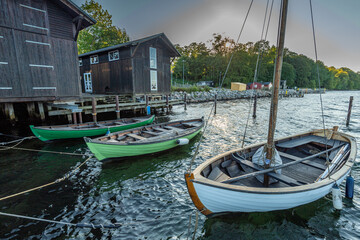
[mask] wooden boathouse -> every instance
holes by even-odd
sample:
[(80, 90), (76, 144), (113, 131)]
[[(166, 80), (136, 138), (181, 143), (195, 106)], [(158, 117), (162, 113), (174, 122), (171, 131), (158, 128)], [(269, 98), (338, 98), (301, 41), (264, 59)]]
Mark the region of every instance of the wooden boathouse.
[(171, 80), (170, 69), (171, 59), (181, 56), (179, 53), (164, 33), (161, 33), (144, 38), (105, 48), (79, 55), (79, 60), (82, 89), (83, 93), (98, 94), (106, 94), (129, 95), (133, 97), (137, 95), (166, 95), (170, 94)]
[(79, 77), (77, 46), (76, 42), (79, 31), (97, 22), (70, 0), (0, 0), (0, 107), (10, 119), (15, 120), (13, 103), (27, 103), (27, 109), (29, 113), (35, 111), (35, 106), (40, 114), (44, 113), (43, 103), (58, 101), (72, 101), (80, 98), (81, 92)]

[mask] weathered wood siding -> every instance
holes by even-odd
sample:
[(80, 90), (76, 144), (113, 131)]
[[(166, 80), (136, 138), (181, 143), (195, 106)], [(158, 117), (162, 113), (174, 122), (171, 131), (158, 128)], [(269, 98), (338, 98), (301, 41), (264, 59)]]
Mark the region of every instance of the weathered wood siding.
[(119, 50), (119, 60), (109, 61), (108, 56), (108, 52), (103, 52), (95, 55), (99, 55), (99, 63), (95, 64), (90, 64), (90, 56), (82, 57), (83, 66), (80, 67), (81, 81), (82, 91), (85, 92), (84, 81), (84, 73), (88, 73), (91, 72), (92, 78), (92, 86), (94, 94), (114, 93), (121, 94), (133, 94), (132, 72), (130, 54), (130, 48), (124, 48)]
[(49, 0), (0, 0), (0, 63), (0, 102), (25, 101), (34, 101), (38, 99), (49, 100), (80, 96), (79, 70), (78, 67), (76, 42), (74, 40), (75, 31), (71, 16), (55, 3)]
[[(169, 94), (170, 92), (171, 79), (170, 72), (170, 54), (168, 50), (160, 39), (154, 39), (154, 40), (143, 43), (137, 49), (133, 58), (134, 83), (135, 87), (135, 94)], [(156, 48), (157, 58), (157, 68), (152, 70), (157, 70), (157, 91), (151, 91), (150, 84), (150, 69), (150, 51), (150, 47)], [(135, 47), (133, 47), (133, 51), (135, 51)]]

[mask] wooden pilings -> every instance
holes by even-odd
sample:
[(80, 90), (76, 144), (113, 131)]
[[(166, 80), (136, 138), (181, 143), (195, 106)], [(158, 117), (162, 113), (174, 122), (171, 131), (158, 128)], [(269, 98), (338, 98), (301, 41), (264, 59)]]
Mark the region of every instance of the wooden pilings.
[(76, 112), (73, 112), (72, 115), (74, 125), (75, 124), (77, 124), (77, 117)]
[(120, 115), (119, 102), (119, 97), (117, 94), (115, 98), (116, 98), (116, 115), (117, 119), (120, 119)]
[(214, 99), (214, 115), (216, 115), (217, 109), (217, 94), (215, 94)]
[(254, 99), (253, 114), (253, 118), (256, 118), (256, 114), (257, 104), (257, 95), (256, 93)]
[(82, 114), (82, 112), (78, 112), (79, 122), (80, 124), (83, 123)]
[(184, 97), (184, 110), (187, 110), (187, 95), (185, 92)]
[(169, 112), (169, 95), (166, 95), (166, 111), (168, 115)]
[(347, 128), (349, 126), (351, 113), (352, 106), (353, 100), (353, 96), (350, 96), (349, 106), (348, 111), (346, 123)]
[(97, 118), (96, 107), (96, 101), (95, 97), (92, 97), (92, 110), (93, 122), (97, 122)]
[(44, 107), (42, 102), (38, 102), (38, 106), (40, 117), (42, 121), (45, 121), (45, 114)]
[(14, 108), (12, 103), (5, 103), (5, 114), (11, 121), (15, 121), (16, 119)]

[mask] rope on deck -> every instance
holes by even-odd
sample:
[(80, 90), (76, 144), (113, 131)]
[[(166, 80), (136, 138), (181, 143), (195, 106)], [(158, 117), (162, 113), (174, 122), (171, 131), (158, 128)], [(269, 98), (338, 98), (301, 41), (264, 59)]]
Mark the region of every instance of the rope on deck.
[(0, 198), (0, 201), (4, 200), (21, 195), (27, 193), (43, 188), (54, 184), (59, 183), (69, 178), (74, 172), (80, 168), (89, 160), (94, 156), (92, 155), (91, 155), (83, 162), (77, 167), (69, 174), (67, 174), (63, 177), (54, 181), (40, 186), (23, 191), (18, 193), (7, 196)]

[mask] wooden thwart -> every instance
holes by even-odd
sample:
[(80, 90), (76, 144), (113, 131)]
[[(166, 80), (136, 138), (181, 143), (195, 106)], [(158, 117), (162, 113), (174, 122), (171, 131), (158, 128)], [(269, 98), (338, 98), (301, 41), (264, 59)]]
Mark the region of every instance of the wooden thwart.
[(243, 179), (255, 176), (262, 174), (269, 173), (275, 170), (279, 169), (293, 165), (297, 164), (304, 161), (308, 160), (321, 155), (327, 152), (332, 151), (341, 147), (345, 145), (343, 144), (338, 146), (318, 153), (295, 161), (277, 166), (259, 171), (243, 175), (238, 177), (232, 178), (222, 182), (223, 183), (229, 183), (237, 181)]
[(134, 134), (127, 134), (127, 136), (140, 140), (146, 139), (147, 138)]

